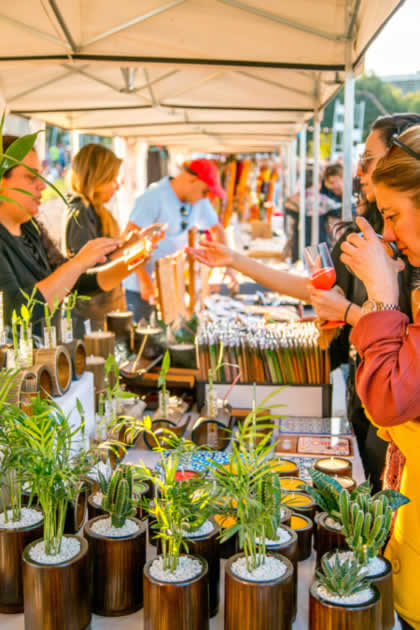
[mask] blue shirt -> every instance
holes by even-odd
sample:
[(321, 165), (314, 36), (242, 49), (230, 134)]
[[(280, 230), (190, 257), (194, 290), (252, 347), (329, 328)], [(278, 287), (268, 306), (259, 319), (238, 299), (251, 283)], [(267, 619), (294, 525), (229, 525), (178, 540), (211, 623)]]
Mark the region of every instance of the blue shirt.
[[(188, 245), (188, 230), (194, 226), (201, 230), (206, 230), (217, 224), (219, 218), (209, 200), (205, 198), (194, 204), (181, 202), (172, 187), (169, 177), (165, 177), (157, 183), (148, 188), (142, 195), (137, 198), (129, 220), (142, 228), (146, 227), (154, 223), (167, 223), (168, 227), (165, 237), (158, 245), (146, 267), (148, 273), (152, 274), (156, 260), (180, 250)], [(138, 278), (133, 272), (124, 282), (124, 287), (128, 290), (139, 292)]]

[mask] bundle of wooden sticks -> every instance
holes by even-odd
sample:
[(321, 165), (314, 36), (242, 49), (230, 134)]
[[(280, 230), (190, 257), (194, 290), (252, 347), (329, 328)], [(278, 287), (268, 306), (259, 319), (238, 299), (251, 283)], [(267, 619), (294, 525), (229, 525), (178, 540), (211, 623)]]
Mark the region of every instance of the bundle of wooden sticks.
[(319, 331), (313, 322), (297, 323), (284, 323), (264, 325), (258, 324), (245, 326), (236, 322), (222, 322), (220, 320), (216, 323), (205, 323), (199, 331), (196, 338), (197, 356), (201, 380), (207, 380), (209, 369), (216, 369), (220, 356), (223, 363), (217, 371), (216, 381), (222, 383), (232, 383), (239, 373), (239, 382), (249, 383), (286, 384), (326, 384), (330, 382), (330, 358), (328, 350), (321, 350), (317, 342)]

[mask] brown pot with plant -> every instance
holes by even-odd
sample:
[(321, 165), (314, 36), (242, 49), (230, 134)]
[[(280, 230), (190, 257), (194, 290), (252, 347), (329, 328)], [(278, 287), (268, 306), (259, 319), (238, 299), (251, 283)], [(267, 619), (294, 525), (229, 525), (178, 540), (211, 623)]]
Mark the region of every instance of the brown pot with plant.
[[(289, 559), (270, 550), (270, 543), (281, 545), (281, 511), (282, 495), (279, 478), (273, 470), (269, 457), (275, 445), (271, 444), (270, 431), (261, 438), (261, 417), (271, 420), (270, 413), (264, 406), (271, 397), (267, 397), (257, 408), (254, 393), (253, 410), (239, 426), (232, 448), (231, 462), (229, 467), (214, 464), (214, 476), (219, 495), (218, 508), (220, 512), (235, 519), (236, 523), (223, 530), (222, 541), (237, 533), (240, 547), (244, 551), (229, 559), (226, 564), (224, 621), (226, 630), (291, 630), (294, 611), (295, 586), (293, 566)], [(296, 536), (293, 532), (290, 537), (296, 544)], [(230, 469), (235, 470), (235, 475), (231, 474)], [(297, 544), (294, 549), (297, 555)]]
[(72, 427), (61, 409), (51, 401), (38, 398), (33, 402), (32, 417), (25, 416), (16, 425), (21, 439), (25, 442), (25, 469), (26, 481), (36, 495), (44, 515), (44, 536), (26, 547), (23, 554), (24, 601), (25, 629), (30, 630), (60, 630), (67, 627), (83, 630), (89, 626), (91, 617), (89, 594), (90, 590), (87, 541), (77, 536), (64, 534), (65, 519), (69, 502), (74, 500), (80, 488), (80, 482), (92, 465), (92, 458), (82, 448), (76, 458), (72, 446), (82, 438), (82, 418), (79, 429)]
[(338, 550), (335, 555), (331, 553), (323, 556), (321, 563), (321, 570), (317, 570), (315, 579), (310, 588), (309, 623), (309, 630), (324, 630), (328, 628), (344, 630), (382, 630), (382, 622), (381, 597), (377, 587), (371, 585), (360, 565), (355, 558), (340, 559), (340, 553)]
[(143, 604), (142, 573), (146, 557), (146, 528), (144, 523), (135, 518), (137, 508), (133, 497), (135, 493), (135, 480), (132, 467), (126, 466), (118, 468), (112, 475), (102, 500), (102, 508), (107, 514), (90, 519), (84, 527), (84, 533), (89, 545), (89, 554), (92, 571), (93, 590), (92, 595), (92, 612), (105, 616), (118, 616), (132, 613), (140, 609)]

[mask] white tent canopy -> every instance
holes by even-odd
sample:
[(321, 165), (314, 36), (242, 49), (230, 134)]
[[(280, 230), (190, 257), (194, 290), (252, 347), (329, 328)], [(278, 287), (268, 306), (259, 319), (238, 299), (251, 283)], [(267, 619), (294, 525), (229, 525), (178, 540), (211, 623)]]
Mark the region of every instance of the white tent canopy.
[(325, 104), (342, 85), (346, 68), (360, 68), (365, 50), (389, 17), (402, 4), (400, 0), (234, 0), (120, 0), (17, 0), (0, 8), (0, 93), (10, 112), (39, 118), (63, 127), (107, 135), (141, 136), (149, 142), (199, 150), (260, 150), (273, 148), (294, 137), (304, 121)]

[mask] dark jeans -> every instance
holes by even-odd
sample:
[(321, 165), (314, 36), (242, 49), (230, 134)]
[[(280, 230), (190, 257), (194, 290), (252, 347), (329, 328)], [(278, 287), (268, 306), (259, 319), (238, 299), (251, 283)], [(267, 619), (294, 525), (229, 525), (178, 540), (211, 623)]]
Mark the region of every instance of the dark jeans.
[(134, 291), (126, 290), (125, 294), (127, 306), (128, 310), (133, 312), (133, 317), (134, 321), (139, 322), (143, 318), (148, 319), (154, 309), (154, 306), (150, 305), (147, 301), (143, 300), (138, 292)]
[(402, 630), (414, 630), (414, 628), (398, 615), (398, 618), (400, 622)]

